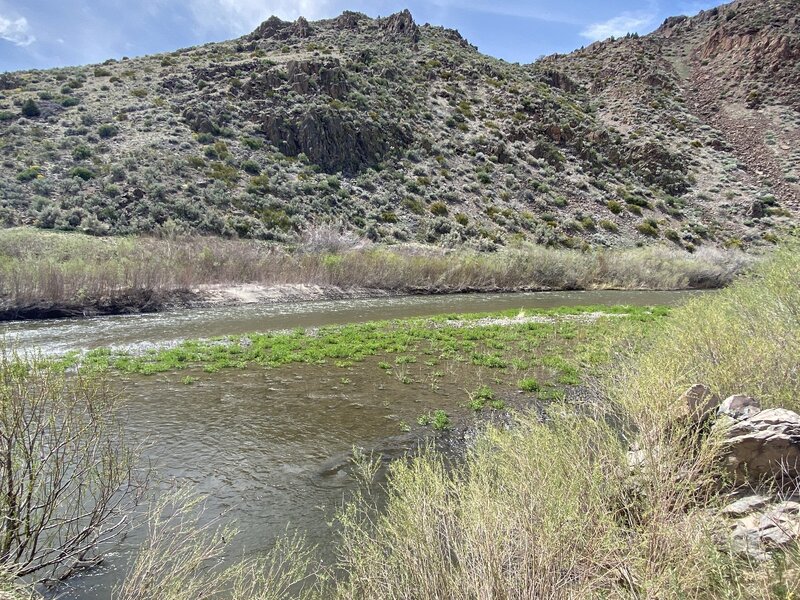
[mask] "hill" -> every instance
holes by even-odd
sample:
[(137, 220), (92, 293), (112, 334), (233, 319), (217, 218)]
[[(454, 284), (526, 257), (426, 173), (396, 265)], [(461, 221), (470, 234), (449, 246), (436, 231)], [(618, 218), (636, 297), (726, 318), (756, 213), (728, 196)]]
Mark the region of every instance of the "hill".
[(800, 38), (794, 0), (744, 0), (688, 18), (671, 18), (654, 34), (598, 43), (569, 55), (550, 56), (531, 65), (510, 64), (481, 54), (454, 30), (415, 23), (408, 11), (377, 20), (350, 11), (330, 20), (285, 22), (272, 17), (244, 38), (147, 57), (107, 61), (100, 65), (1, 74), (0, 82), (0, 219), (6, 226), (27, 225), (97, 234), (192, 233), (293, 242), (327, 227), (381, 242), (411, 242), (492, 250), (519, 240), (564, 247), (628, 246), (661, 240), (691, 250), (703, 244), (747, 247), (771, 242), (795, 222), (798, 199)]

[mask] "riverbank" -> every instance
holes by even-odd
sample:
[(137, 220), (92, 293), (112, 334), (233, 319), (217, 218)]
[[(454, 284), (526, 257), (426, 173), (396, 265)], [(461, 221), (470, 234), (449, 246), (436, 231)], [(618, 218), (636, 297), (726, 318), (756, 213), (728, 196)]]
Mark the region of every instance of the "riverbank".
[(607, 289), (628, 290), (715, 289), (729, 284), (754, 258), (736, 250), (701, 249), (693, 254), (665, 246), (584, 252), (520, 244), (491, 254), (411, 245), (383, 246), (303, 246), (287, 248), (254, 241), (196, 237), (174, 239), (138, 238), (100, 238), (77, 234), (17, 228), (0, 231), (0, 320), (35, 319), (150, 312), (248, 302), (277, 302), (398, 295)]
[[(270, 541), (262, 559), (233, 559), (233, 566), (178, 574), (152, 567), (190, 559), (194, 548), (213, 548), (214, 557), (242, 557), (239, 546), (219, 542), (214, 530), (199, 529), (195, 545), (163, 548), (142, 538), (142, 552), (115, 572), (118, 578), (139, 570), (170, 590), (212, 586), (235, 576), (246, 600), (262, 597), (249, 591), (256, 584), (269, 592), (289, 572), (293, 588), (277, 597), (348, 598), (529, 597), (788, 598), (799, 591), (800, 549), (792, 536), (797, 519), (791, 500), (800, 483), (780, 490), (774, 481), (752, 480), (745, 488), (768, 498), (764, 519), (780, 510), (788, 525), (777, 545), (775, 527), (762, 526), (731, 532), (731, 510), (741, 511), (740, 491), (726, 474), (724, 418), (697, 413), (685, 391), (703, 382), (716, 401), (733, 394), (753, 395), (768, 412), (759, 423), (791, 427), (800, 395), (797, 374), (800, 266), (796, 252), (784, 250), (721, 292), (696, 296), (677, 309), (617, 306), (442, 315), (229, 336), (134, 352), (109, 348), (65, 357), (51, 365), (62, 371), (109, 376), (145, 404), (133, 405), (125, 422), (162, 444), (178, 469), (191, 471), (192, 481), (210, 481), (219, 467), (226, 475), (207, 500), (214, 515), (231, 500), (252, 510), (284, 504), (298, 511), (298, 486), (309, 479), (304, 491), (326, 489), (352, 477), (367, 483), (361, 492), (333, 492), (338, 513), (319, 517), (320, 500), (312, 501), (319, 521), (294, 512), (312, 545), (297, 536)], [(463, 459), (454, 461), (440, 450), (388, 452), (381, 469), (381, 439), (432, 431)], [(244, 541), (264, 540), (263, 532), (242, 520)], [(294, 460), (306, 460), (320, 477), (296, 466)], [(273, 454), (263, 465), (256, 460), (267, 446)], [(320, 441), (336, 446), (319, 456)], [(346, 449), (355, 447), (352, 465)]]

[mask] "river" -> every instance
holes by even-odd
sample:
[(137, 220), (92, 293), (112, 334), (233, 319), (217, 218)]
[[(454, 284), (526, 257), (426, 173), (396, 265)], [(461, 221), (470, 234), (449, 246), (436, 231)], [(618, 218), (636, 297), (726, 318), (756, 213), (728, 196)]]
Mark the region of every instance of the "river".
[[(353, 484), (348, 472), (348, 459), (354, 445), (377, 451), (392, 459), (414, 448), (420, 433), (404, 432), (403, 423), (413, 423), (424, 407), (434, 406), (449, 410), (463, 404), (465, 392), (456, 385), (434, 386), (425, 381), (403, 382), (399, 376), (375, 368), (375, 359), (353, 365), (343, 378), (341, 369), (323, 365), (291, 365), (270, 369), (223, 370), (213, 374), (197, 373), (200, 381), (190, 386), (182, 382), (191, 371), (156, 376), (119, 378), (118, 383), (125, 400), (124, 418), (128, 439), (146, 443), (144, 458), (152, 463), (160, 478), (179, 481), (208, 496), (207, 512), (236, 522), (241, 532), (231, 547), (231, 554), (254, 553), (268, 549), (278, 536), (296, 531), (304, 533), (312, 541), (324, 544), (332, 538), (328, 524)], [(169, 343), (182, 339), (439, 314), (582, 305), (672, 305), (686, 299), (692, 292), (623, 292), (601, 291), (406, 297), (264, 305), (248, 305), (166, 313), (47, 321), (3, 323), (0, 328), (6, 343), (23, 352), (63, 353), (107, 346), (132, 348)], [(58, 589), (58, 598), (107, 600), (114, 585), (123, 577), (142, 535), (134, 533), (113, 550), (101, 566)], [(458, 372), (451, 373), (453, 382), (460, 381)]]

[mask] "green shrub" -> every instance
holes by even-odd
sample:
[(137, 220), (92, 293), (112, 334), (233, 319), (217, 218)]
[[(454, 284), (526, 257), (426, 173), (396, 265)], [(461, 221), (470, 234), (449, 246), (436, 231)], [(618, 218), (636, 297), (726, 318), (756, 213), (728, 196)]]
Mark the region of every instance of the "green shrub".
[(39, 106), (33, 98), (29, 98), (22, 104), (21, 113), (24, 117), (32, 118), (37, 117), (41, 115), (41, 111)]
[(239, 177), (239, 172), (236, 167), (222, 162), (213, 162), (207, 175), (213, 179), (222, 181), (229, 185), (235, 184)]
[(25, 169), (17, 174), (17, 180), (21, 182), (27, 182), (33, 180), (37, 178), (41, 175), (41, 167), (37, 166), (32, 166), (26, 169)]
[(538, 392), (541, 388), (541, 386), (537, 379), (533, 378), (526, 378), (519, 380), (517, 384), (520, 390), (531, 393)]
[(117, 126), (110, 124), (104, 124), (99, 127), (97, 131), (100, 138), (104, 139), (108, 139), (113, 137), (117, 135), (119, 131)]
[(623, 209), (623, 205), (619, 202), (615, 200), (610, 200), (606, 202), (607, 208), (614, 214), (620, 214)]
[(263, 142), (261, 139), (253, 137), (244, 137), (241, 142), (248, 148), (252, 150), (257, 150), (263, 148)]
[(70, 96), (71, 97), (66, 97), (62, 99), (61, 104), (63, 107), (67, 108), (76, 106), (80, 104), (80, 100), (78, 98)]
[(90, 169), (83, 167), (75, 167), (69, 171), (69, 178), (78, 178), (87, 181), (94, 178), (95, 174)]
[(434, 215), (439, 216), (445, 216), (449, 213), (447, 206), (444, 202), (440, 201), (436, 201), (431, 204), (429, 208), (430, 212)]
[(658, 237), (659, 233), (658, 228), (658, 223), (653, 219), (646, 219), (637, 226), (637, 230), (644, 235), (652, 237)]
[(467, 405), (469, 408), (477, 412), (483, 409), (487, 403), (495, 402), (495, 396), (493, 390), (487, 386), (483, 385), (469, 395), (469, 399)]
[(89, 158), (92, 156), (92, 151), (87, 145), (81, 144), (74, 148), (72, 154), (73, 158), (77, 160), (81, 160)]
[(379, 220), (385, 223), (398, 223), (398, 218), (395, 212), (391, 211), (384, 211), (380, 213)]
[(450, 418), (444, 410), (437, 410), (430, 414), (423, 415), (418, 418), (418, 424), (425, 426), (430, 425), (434, 430), (443, 431), (451, 428), (451, 424)]
[(256, 162), (252, 160), (245, 160), (241, 165), (242, 170), (247, 173), (252, 175), (256, 175), (260, 174), (261, 170), (260, 165)]
[(605, 219), (600, 221), (600, 227), (605, 230), (614, 233), (618, 231), (618, 226), (612, 221)]
[(415, 214), (420, 215), (424, 214), (425, 208), (424, 204), (420, 200), (415, 198), (408, 197), (403, 200), (402, 204), (406, 209)]

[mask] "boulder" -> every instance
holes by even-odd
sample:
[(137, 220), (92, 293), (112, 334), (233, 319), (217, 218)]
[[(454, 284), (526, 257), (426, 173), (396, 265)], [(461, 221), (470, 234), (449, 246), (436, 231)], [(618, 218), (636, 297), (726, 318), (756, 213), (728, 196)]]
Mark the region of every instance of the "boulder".
[(680, 396), (678, 400), (679, 408), (684, 412), (684, 416), (694, 423), (698, 424), (707, 419), (720, 404), (720, 399), (718, 395), (714, 394), (708, 386), (701, 384), (694, 384)]
[(764, 204), (759, 200), (754, 200), (751, 204), (746, 213), (746, 216), (752, 218), (761, 218), (765, 216), (765, 211)]
[(724, 508), (722, 512), (725, 516), (736, 517), (731, 523), (731, 545), (734, 552), (758, 560), (768, 560), (772, 551), (785, 549), (800, 541), (800, 498), (792, 497), (781, 500), (777, 499), (772, 502), (763, 496), (751, 496), (743, 498)]
[[(714, 427), (720, 430), (725, 448), (722, 456), (727, 469), (736, 485), (747, 484), (756, 485), (765, 481), (783, 486), (797, 482), (800, 478), (800, 415), (792, 411), (781, 409), (768, 409), (740, 418), (725, 417), (718, 420)], [(743, 400), (735, 400), (730, 403), (739, 407), (736, 411), (744, 415), (754, 407)]]
[(760, 403), (753, 398), (745, 395), (733, 395), (724, 400), (719, 407), (717, 412), (718, 416), (725, 415), (734, 419), (748, 418), (755, 415), (761, 411)]

